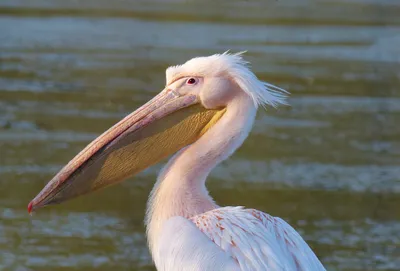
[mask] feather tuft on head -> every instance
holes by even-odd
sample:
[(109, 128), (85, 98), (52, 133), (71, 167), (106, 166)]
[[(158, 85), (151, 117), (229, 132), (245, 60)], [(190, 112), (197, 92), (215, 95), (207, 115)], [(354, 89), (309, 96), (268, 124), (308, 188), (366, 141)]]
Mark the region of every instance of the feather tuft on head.
[(206, 57), (198, 57), (191, 59), (182, 65), (173, 66), (168, 68), (166, 72), (167, 85), (180, 77), (189, 75), (196, 76), (213, 76), (226, 75), (231, 77), (239, 87), (251, 97), (256, 106), (271, 106), (276, 107), (280, 105), (288, 105), (286, 100), (289, 93), (283, 89), (268, 83), (259, 80), (249, 67), (249, 62), (245, 61), (242, 56), (246, 52), (240, 52), (235, 54), (231, 54), (228, 51), (222, 54), (216, 54)]

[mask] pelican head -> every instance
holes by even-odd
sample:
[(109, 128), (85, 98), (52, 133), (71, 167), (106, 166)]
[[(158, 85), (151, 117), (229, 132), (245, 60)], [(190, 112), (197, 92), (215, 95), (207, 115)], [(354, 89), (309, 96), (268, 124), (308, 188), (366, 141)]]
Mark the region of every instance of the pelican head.
[(285, 102), (285, 94), (281, 89), (260, 81), (250, 70), (240, 54), (231, 54), (225, 53), (210, 56), (193, 58), (182, 65), (169, 67), (166, 72), (166, 86), (158, 95), (116, 124), (93, 141), (65, 166), (43, 189), (29, 204), (28, 208), (30, 212), (40, 207), (61, 202), (119, 182), (157, 163), (164, 158), (193, 143), (214, 126), (229, 109), (229, 105), (239, 101), (247, 100), (251, 107), (256, 110), (259, 105), (268, 105), (275, 106)]

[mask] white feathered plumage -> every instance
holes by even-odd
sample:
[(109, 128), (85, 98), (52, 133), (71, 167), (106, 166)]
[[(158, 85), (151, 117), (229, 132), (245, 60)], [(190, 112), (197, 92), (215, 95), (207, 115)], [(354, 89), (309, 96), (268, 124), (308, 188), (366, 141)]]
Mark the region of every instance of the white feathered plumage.
[[(207, 175), (218, 163), (227, 158), (241, 145), (251, 129), (258, 106), (286, 104), (286, 91), (267, 83), (259, 81), (250, 70), (240, 54), (225, 54), (194, 58), (182, 65), (167, 68), (167, 87), (179, 92), (181, 85), (173, 85), (182, 78), (196, 77), (203, 78), (202, 85), (197, 91), (206, 107), (214, 97), (229, 97), (225, 103), (227, 111), (220, 121), (198, 141), (182, 150), (172, 158), (161, 173), (149, 200), (146, 224), (150, 246), (158, 271), (200, 271), (223, 270), (254, 271), (275, 270), (299, 270), (316, 271), (325, 269), (310, 248), (296, 231), (283, 220), (253, 209), (245, 209), (241, 207), (218, 207), (208, 194), (205, 184)], [(230, 80), (232, 84), (222, 84), (222, 80)]]

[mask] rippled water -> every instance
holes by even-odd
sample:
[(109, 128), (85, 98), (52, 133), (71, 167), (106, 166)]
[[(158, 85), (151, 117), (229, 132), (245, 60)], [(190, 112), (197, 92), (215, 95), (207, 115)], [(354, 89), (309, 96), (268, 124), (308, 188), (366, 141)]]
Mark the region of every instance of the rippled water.
[(297, 1), (146, 1), (2, 0), (0, 7), (0, 270), (154, 270), (146, 245), (143, 223), (145, 203), (160, 166), (156, 166), (117, 186), (65, 204), (45, 209), (29, 217), (26, 211), (27, 203), (59, 169), (93, 138), (161, 90), (164, 85), (164, 71), (167, 66), (180, 63), (191, 57), (219, 52), (248, 50), (246, 56), (260, 78), (289, 90), (292, 94), (289, 107), (276, 110), (260, 111), (253, 132), (242, 148), (231, 158), (213, 171), (209, 183), (211, 192), (219, 204), (254, 207), (285, 219), (300, 231), (329, 270), (397, 270), (400, 265), (400, 18), (400, 5), (397, 0)]

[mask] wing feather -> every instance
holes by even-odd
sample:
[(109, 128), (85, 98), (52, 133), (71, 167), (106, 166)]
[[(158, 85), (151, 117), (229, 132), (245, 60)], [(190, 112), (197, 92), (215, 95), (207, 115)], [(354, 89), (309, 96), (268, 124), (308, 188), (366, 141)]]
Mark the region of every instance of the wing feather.
[(242, 271), (288, 270), (308, 270), (313, 271), (325, 270), (323, 266), (311, 249), (302, 238), (290, 225), (280, 218), (273, 217), (260, 211), (252, 209), (245, 209), (242, 207), (223, 207), (201, 214), (190, 219), (195, 225), (217, 245), (230, 256), (237, 261)]
[(153, 250), (153, 255), (157, 270), (162, 271), (239, 271), (238, 263), (232, 257), (213, 242), (191, 222), (185, 218), (177, 216), (171, 218), (166, 221), (162, 229), (158, 243), (157, 249)]

